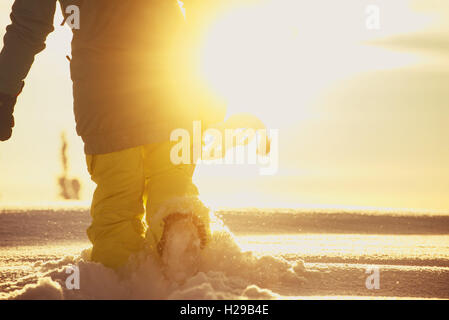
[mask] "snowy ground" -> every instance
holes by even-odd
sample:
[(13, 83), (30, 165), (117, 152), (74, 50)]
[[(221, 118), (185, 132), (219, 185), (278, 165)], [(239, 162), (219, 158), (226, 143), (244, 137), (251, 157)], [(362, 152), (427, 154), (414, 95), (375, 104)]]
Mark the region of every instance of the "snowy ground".
[[(41, 209), (13, 208), (0, 211), (0, 298), (83, 299), (126, 298), (145, 299), (262, 299), (382, 298), (449, 298), (449, 216), (442, 214), (395, 212), (360, 212), (277, 210), (266, 211), (258, 210), (220, 211), (221, 218), (234, 234), (230, 234), (225, 228), (218, 228), (211, 245), (202, 257), (199, 273), (182, 284), (172, 283), (165, 278), (159, 260), (143, 254), (130, 264), (126, 279), (99, 265), (88, 261), (89, 245), (85, 233), (90, 218), (86, 208), (54, 208)], [(80, 290), (67, 290), (66, 285), (73, 264), (79, 268)], [(379, 289), (367, 289), (365, 280), (379, 270)]]

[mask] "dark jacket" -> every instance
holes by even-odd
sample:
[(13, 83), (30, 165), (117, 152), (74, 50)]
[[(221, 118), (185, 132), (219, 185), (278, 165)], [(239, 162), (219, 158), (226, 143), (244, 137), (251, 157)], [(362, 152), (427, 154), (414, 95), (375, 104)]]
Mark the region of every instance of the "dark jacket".
[[(90, 154), (108, 153), (131, 147), (169, 139), (170, 133), (175, 128), (191, 129), (193, 120), (202, 120), (205, 125), (223, 120), (224, 104), (209, 91), (199, 79), (194, 51), (196, 38), (194, 24), (184, 18), (176, 0), (134, 0), (130, 1), (114, 0), (59, 0), (64, 14), (68, 5), (77, 5), (80, 9), (80, 30), (75, 30), (72, 42), (71, 75), (73, 81), (74, 109), (77, 131), (85, 143), (85, 153)], [(18, 93), (36, 55), (45, 48), (45, 40), (48, 34), (53, 31), (53, 21), (57, 0), (15, 0), (11, 16), (12, 23), (8, 26), (4, 41), (4, 47), (0, 54), (0, 92), (14, 95)]]

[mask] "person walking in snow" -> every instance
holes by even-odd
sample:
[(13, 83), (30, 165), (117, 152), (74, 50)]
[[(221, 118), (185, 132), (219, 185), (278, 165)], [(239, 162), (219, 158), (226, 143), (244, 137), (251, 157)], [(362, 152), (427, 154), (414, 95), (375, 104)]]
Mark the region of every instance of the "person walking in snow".
[[(195, 83), (192, 23), (188, 16), (188, 3), (181, 8), (177, 0), (158, 1), (138, 0), (129, 1), (113, 0), (15, 0), (0, 57), (0, 140), (5, 141), (11, 137), (14, 124), (13, 110), (18, 97), (24, 87), (24, 81), (33, 63), (35, 55), (44, 50), (46, 37), (53, 29), (53, 21), (58, 1), (67, 20), (67, 8), (74, 5), (80, 9), (80, 28), (73, 29), (72, 52), (70, 66), (73, 83), (74, 109), (77, 133), (83, 139), (88, 170), (96, 186), (91, 207), (92, 222), (87, 231), (92, 247), (91, 259), (116, 270), (124, 266), (132, 255), (150, 246), (165, 262), (176, 260), (183, 266), (194, 265), (200, 252), (208, 243), (210, 236), (209, 210), (198, 198), (198, 190), (192, 181), (195, 164), (172, 164), (169, 153), (174, 143), (169, 140), (170, 132), (176, 128), (190, 128), (193, 120), (202, 120), (206, 125), (223, 121), (222, 103)], [(182, 234), (184, 246), (178, 259), (170, 249), (171, 234), (176, 235)]]

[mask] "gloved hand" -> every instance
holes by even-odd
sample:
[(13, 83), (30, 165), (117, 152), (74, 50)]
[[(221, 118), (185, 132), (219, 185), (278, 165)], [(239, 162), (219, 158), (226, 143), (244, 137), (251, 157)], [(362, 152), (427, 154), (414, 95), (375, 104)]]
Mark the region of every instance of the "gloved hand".
[(11, 96), (6, 94), (0, 93), (0, 141), (6, 141), (11, 137), (12, 133), (12, 129), (14, 126), (14, 119), (13, 115), (14, 107), (17, 101), (17, 97)]

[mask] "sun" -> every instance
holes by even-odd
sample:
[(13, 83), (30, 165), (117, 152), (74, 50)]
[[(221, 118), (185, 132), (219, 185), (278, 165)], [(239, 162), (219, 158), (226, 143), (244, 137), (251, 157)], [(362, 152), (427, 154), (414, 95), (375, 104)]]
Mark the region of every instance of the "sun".
[[(385, 15), (387, 18), (396, 14), (404, 18), (405, 24), (400, 24), (389, 19), (385, 23), (386, 27), (379, 32), (371, 33), (367, 31), (364, 22), (365, 9), (361, 4), (354, 5), (354, 1), (343, 2), (344, 10), (336, 4), (322, 3), (302, 2), (286, 0), (256, 2), (255, 4), (237, 7), (220, 16), (209, 28), (201, 47), (201, 73), (211, 88), (228, 101), (228, 115), (239, 112), (249, 112), (259, 117), (270, 127), (278, 128), (304, 121), (314, 114), (310, 104), (326, 88), (349, 76), (362, 72), (401, 67), (415, 62), (416, 58), (411, 54), (390, 51), (382, 48), (367, 46), (364, 42), (374, 37), (388, 36), (426, 22), (414, 15), (403, 0), (399, 5), (386, 5)], [(324, 4), (328, 10), (322, 10)]]

